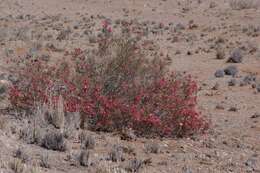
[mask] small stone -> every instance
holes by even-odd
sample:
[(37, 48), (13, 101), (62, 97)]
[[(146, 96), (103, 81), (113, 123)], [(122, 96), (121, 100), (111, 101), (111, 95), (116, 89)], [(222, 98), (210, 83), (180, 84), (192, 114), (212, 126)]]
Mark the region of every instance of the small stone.
[(231, 107), (229, 110), (229, 111), (236, 112), (238, 111), (238, 108), (234, 107)]
[(227, 62), (234, 63), (241, 63), (242, 61), (242, 59), (243, 57), (240, 49), (237, 49), (233, 50), (233, 51), (230, 56)]
[(256, 87), (257, 92), (260, 92), (260, 85), (259, 83)]
[(238, 70), (236, 66), (228, 66), (228, 67), (224, 69), (225, 74), (227, 75), (236, 76), (238, 72)]
[(255, 170), (257, 166), (257, 160), (253, 157), (249, 158), (245, 163), (245, 165), (253, 170)]
[(220, 69), (221, 70), (217, 70), (214, 75), (216, 76), (214, 77), (220, 78), (224, 77), (225, 73), (224, 70)]
[(223, 105), (221, 104), (217, 104), (216, 107), (216, 109), (223, 110), (225, 109)]
[(258, 118), (260, 117), (260, 113), (256, 113), (250, 117), (253, 119)]
[(228, 83), (229, 86), (235, 86), (237, 83), (236, 79), (231, 79)]
[(176, 50), (175, 54), (177, 55), (181, 54), (181, 51), (180, 50)]
[(179, 23), (175, 25), (177, 26), (174, 27), (174, 31), (177, 32), (185, 29), (185, 26), (183, 24)]
[(212, 90), (218, 90), (220, 86), (219, 82), (218, 84), (217, 82), (212, 88)]
[(240, 85), (241, 87), (246, 85), (246, 82), (242, 81), (240, 81)]
[(254, 82), (251, 86), (253, 89), (257, 87), (257, 86)]
[(254, 83), (256, 80), (256, 76), (254, 75), (250, 75), (252, 74), (245, 76), (241, 82), (240, 83), (241, 86), (248, 85)]

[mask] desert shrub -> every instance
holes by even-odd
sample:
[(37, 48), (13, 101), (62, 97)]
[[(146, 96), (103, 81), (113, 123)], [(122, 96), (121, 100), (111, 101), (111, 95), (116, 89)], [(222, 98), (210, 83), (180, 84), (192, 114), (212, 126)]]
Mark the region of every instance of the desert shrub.
[(41, 154), (40, 161), (40, 166), (44, 168), (50, 168), (49, 157), (50, 156), (46, 153), (42, 155)]
[(84, 149), (89, 150), (90, 149), (94, 149), (95, 145), (95, 138), (93, 136), (89, 135), (90, 136), (84, 137), (86, 138), (82, 140), (81, 144), (81, 148)]
[(81, 166), (85, 166), (86, 167), (90, 165), (90, 152), (88, 151), (83, 150), (83, 152), (82, 150), (79, 156), (79, 162)]
[(25, 167), (21, 160), (19, 159), (15, 159), (9, 163), (9, 166), (11, 170), (15, 173), (23, 173), (25, 169), (24, 170)]
[(66, 142), (64, 137), (62, 133), (54, 132), (51, 132), (47, 133), (44, 137), (42, 142), (42, 146), (47, 149), (61, 151), (65, 151), (66, 149)]
[(161, 148), (159, 144), (154, 142), (147, 142), (149, 143), (145, 144), (144, 149), (146, 153), (152, 153), (156, 154), (160, 153)]
[(28, 155), (24, 150), (25, 149), (18, 148), (14, 153), (14, 157), (19, 159), (24, 163), (29, 160), (29, 156)]
[(230, 4), (229, 2), (231, 8), (235, 10), (249, 9), (253, 8), (257, 8), (258, 3), (257, 5), (256, 1), (252, 0), (230, 0)]
[(39, 103), (53, 106), (53, 109), (61, 104), (61, 98), (64, 105), (64, 112), (80, 112), (81, 116), (81, 127), (85, 129), (84, 124), (87, 124), (88, 128), (92, 130), (113, 131), (122, 131), (127, 128), (133, 129), (136, 134), (142, 136), (180, 136), (187, 135), (203, 131), (207, 128), (207, 124), (196, 109), (197, 100), (196, 95), (198, 89), (196, 83), (191, 77), (180, 73), (176, 73), (169, 71), (167, 61), (159, 57), (148, 57), (143, 50), (140, 43), (129, 37), (120, 36), (120, 37), (113, 36), (106, 24), (103, 30), (103, 35), (99, 41), (97, 49), (84, 51), (80, 49), (76, 49), (70, 52), (66, 52), (61, 62), (57, 62), (53, 65), (39, 59), (22, 58), (13, 60), (16, 66), (14, 72), (19, 78), (18, 82), (11, 87), (10, 92), (10, 100), (13, 106), (17, 109), (33, 110)]
[(118, 145), (114, 145), (109, 153), (109, 159), (113, 162), (119, 162), (124, 160), (123, 153), (123, 149), (122, 147)]

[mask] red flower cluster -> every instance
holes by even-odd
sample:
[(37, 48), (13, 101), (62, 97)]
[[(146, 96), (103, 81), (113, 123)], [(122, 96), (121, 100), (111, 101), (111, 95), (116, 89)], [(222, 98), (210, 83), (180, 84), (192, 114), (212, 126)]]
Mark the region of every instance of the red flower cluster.
[[(70, 57), (70, 61), (62, 63), (53, 67), (42, 61), (33, 61), (27, 60), (25, 67), (19, 69), (18, 74), (19, 80), (10, 90), (10, 101), (14, 107), (26, 109), (33, 109), (36, 103), (56, 104), (60, 94), (63, 98), (64, 102), (64, 107), (66, 112), (81, 112), (81, 124), (88, 123), (88, 127), (94, 130), (113, 131), (122, 130), (126, 128), (132, 128), (138, 136), (182, 136), (204, 131), (207, 127), (207, 122), (204, 120), (196, 109), (197, 101), (196, 94), (198, 89), (196, 83), (191, 77), (173, 73), (167, 74), (163, 74), (164, 67), (160, 61), (144, 61), (136, 55), (136, 45), (128, 44), (124, 42), (118, 42), (122, 45), (114, 58), (110, 55), (108, 59), (103, 58), (101, 63), (97, 61), (87, 59), (81, 49), (76, 49), (71, 52), (67, 52), (65, 56)], [(108, 28), (106, 22), (103, 28)]]

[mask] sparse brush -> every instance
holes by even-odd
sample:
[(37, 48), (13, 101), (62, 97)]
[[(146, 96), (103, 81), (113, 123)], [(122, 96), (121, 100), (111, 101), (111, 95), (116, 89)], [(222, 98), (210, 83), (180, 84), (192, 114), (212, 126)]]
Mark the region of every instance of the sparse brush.
[(62, 133), (58, 132), (51, 132), (47, 133), (44, 137), (42, 141), (42, 146), (47, 149), (55, 150), (60, 151), (65, 151), (66, 149), (66, 142), (64, 137)]
[(109, 154), (109, 157), (111, 161), (116, 162), (120, 162), (124, 160), (123, 155), (123, 148), (121, 146), (115, 145), (114, 145), (111, 150)]
[(18, 148), (14, 153), (14, 157), (19, 159), (24, 163), (29, 160), (29, 157), (26, 153), (24, 149), (20, 148)]
[(41, 155), (40, 160), (40, 166), (46, 168), (50, 168), (49, 160), (49, 156), (46, 152), (46, 154)]
[(253, 8), (257, 8), (258, 3), (257, 5), (256, 1), (252, 0), (230, 0), (230, 4), (229, 2), (231, 8), (235, 10), (249, 9)]
[(160, 151), (160, 145), (158, 143), (152, 142), (147, 142), (149, 143), (145, 144), (145, 152), (147, 153), (151, 153), (158, 154)]
[(142, 160), (139, 160), (135, 158), (135, 159), (128, 161), (126, 166), (125, 169), (130, 172), (139, 172), (143, 165), (144, 164)]
[(65, 120), (64, 103), (62, 96), (59, 96), (58, 99), (57, 103), (55, 106), (52, 100), (49, 101), (49, 105), (47, 105), (46, 118), (48, 119), (49, 123), (53, 124), (55, 128), (57, 128), (61, 130), (62, 133), (64, 129)]
[(88, 150), (89, 149), (94, 149), (95, 145), (95, 138), (93, 136), (89, 135), (90, 136), (84, 137), (86, 138), (82, 140), (81, 144), (81, 148), (84, 149)]
[(1, 116), (0, 117), (0, 130), (4, 130), (6, 127), (7, 122), (5, 118)]
[(29, 59), (19, 59), (14, 74), (19, 77), (19, 81), (10, 88), (10, 102), (15, 108), (29, 110), (35, 109), (35, 103), (52, 105), (50, 113), (51, 121), (56, 128), (64, 129), (64, 114), (70, 112), (80, 112), (81, 119), (80, 120), (81, 128), (87, 128), (97, 131), (121, 131), (125, 129), (132, 129), (136, 135), (149, 137), (160, 136), (172, 137), (189, 135), (202, 132), (206, 129), (208, 124), (196, 109), (197, 103), (197, 99), (196, 95), (198, 90), (196, 82), (189, 76), (183, 74), (179, 74), (169, 71), (168, 64), (166, 60), (159, 57), (148, 58), (143, 50), (140, 43), (132, 40), (123, 36), (117, 37), (113, 36), (107, 24), (105, 24), (102, 35), (98, 48), (91, 52), (91, 56), (86, 56), (86, 51), (78, 49), (67, 53), (63, 61), (53, 66), (44, 61), (32, 61)]
[(19, 159), (14, 159), (13, 161), (9, 163), (10, 170), (11, 168), (14, 172), (15, 173), (24, 173), (24, 166), (21, 160)]
[(22, 139), (28, 143), (29, 144), (37, 144), (41, 143), (42, 137), (42, 133), (40, 128), (39, 125), (36, 124), (36, 121), (33, 121), (33, 123), (28, 125), (28, 126), (25, 127), (21, 130), (19, 135), (21, 139)]
[(38, 167), (35, 166), (31, 168), (29, 173), (40, 173), (40, 171)]
[(225, 51), (222, 47), (218, 46), (220, 47), (217, 47), (216, 52), (216, 59), (222, 60), (220, 59), (225, 59)]
[(79, 156), (79, 161), (81, 166), (83, 166), (88, 167), (90, 163), (89, 164), (90, 159), (89, 161), (90, 157), (90, 155), (89, 151), (87, 151), (83, 150), (83, 152), (82, 150)]

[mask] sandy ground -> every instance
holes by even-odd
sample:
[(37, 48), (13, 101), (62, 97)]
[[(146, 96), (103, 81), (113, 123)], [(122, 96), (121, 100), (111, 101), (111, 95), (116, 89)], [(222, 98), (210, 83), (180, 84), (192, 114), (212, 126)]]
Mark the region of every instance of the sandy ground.
[[(199, 111), (210, 120), (211, 126), (208, 134), (188, 139), (175, 139), (153, 140), (162, 150), (156, 154), (144, 152), (145, 144), (152, 141), (148, 139), (138, 139), (134, 141), (123, 141), (117, 136), (110, 134), (98, 134), (90, 132), (95, 138), (97, 145), (93, 153), (93, 160), (104, 159), (114, 144), (132, 148), (134, 153), (126, 154), (126, 161), (122, 163), (112, 163), (105, 161), (86, 168), (73, 162), (73, 156), (78, 154), (79, 142), (75, 139), (70, 140), (70, 149), (65, 152), (57, 152), (44, 149), (36, 145), (29, 144), (18, 138), (20, 131), (26, 124), (15, 115), (8, 115), (3, 110), (0, 116), (6, 127), (0, 133), (0, 172), (7, 172), (14, 159), (14, 152), (20, 147), (26, 152), (29, 158), (25, 163), (27, 169), (33, 165), (41, 172), (58, 172), (62, 173), (97, 172), (98, 168), (113, 169), (114, 164), (124, 167), (125, 162), (134, 158), (141, 159), (151, 159), (151, 163), (143, 166), (139, 172), (206, 173), (215, 173), (232, 172), (236, 173), (255, 172), (260, 172), (260, 44), (260, 9), (255, 8), (234, 10), (230, 7), (230, 1), (226, 0), (213, 1), (209, 0), (119, 0), (0, 0), (0, 70), (2, 75), (8, 72), (4, 62), (8, 57), (25, 55), (32, 48), (38, 43), (44, 47), (36, 53), (49, 55), (53, 58), (62, 56), (64, 51), (79, 47), (85, 48), (91, 46), (91, 39), (97, 35), (104, 19), (110, 19), (114, 30), (121, 28), (116, 23), (117, 20), (132, 22), (139, 32), (146, 32), (146, 39), (155, 41), (161, 48), (154, 47), (151, 52), (159, 52), (170, 57), (172, 61), (172, 69), (179, 71), (185, 71), (195, 76), (200, 86), (199, 97)], [(218, 78), (214, 75), (217, 70), (225, 68), (230, 65), (235, 65), (239, 71), (235, 77), (226, 76)], [(240, 48), (244, 60), (240, 63), (226, 63), (231, 53), (235, 48)], [(40, 166), (41, 155), (46, 153), (49, 155), (50, 168), (44, 168)], [(244, 86), (243, 81), (247, 75), (255, 76), (256, 80)], [(69, 28), (71, 32), (60, 40), (56, 40), (60, 33)], [(223, 59), (216, 59), (218, 45), (224, 54)], [(57, 50), (45, 48), (51, 43)], [(1, 110), (6, 107), (3, 97), (1, 104)], [(235, 80), (235, 86), (229, 86), (230, 80)]]

